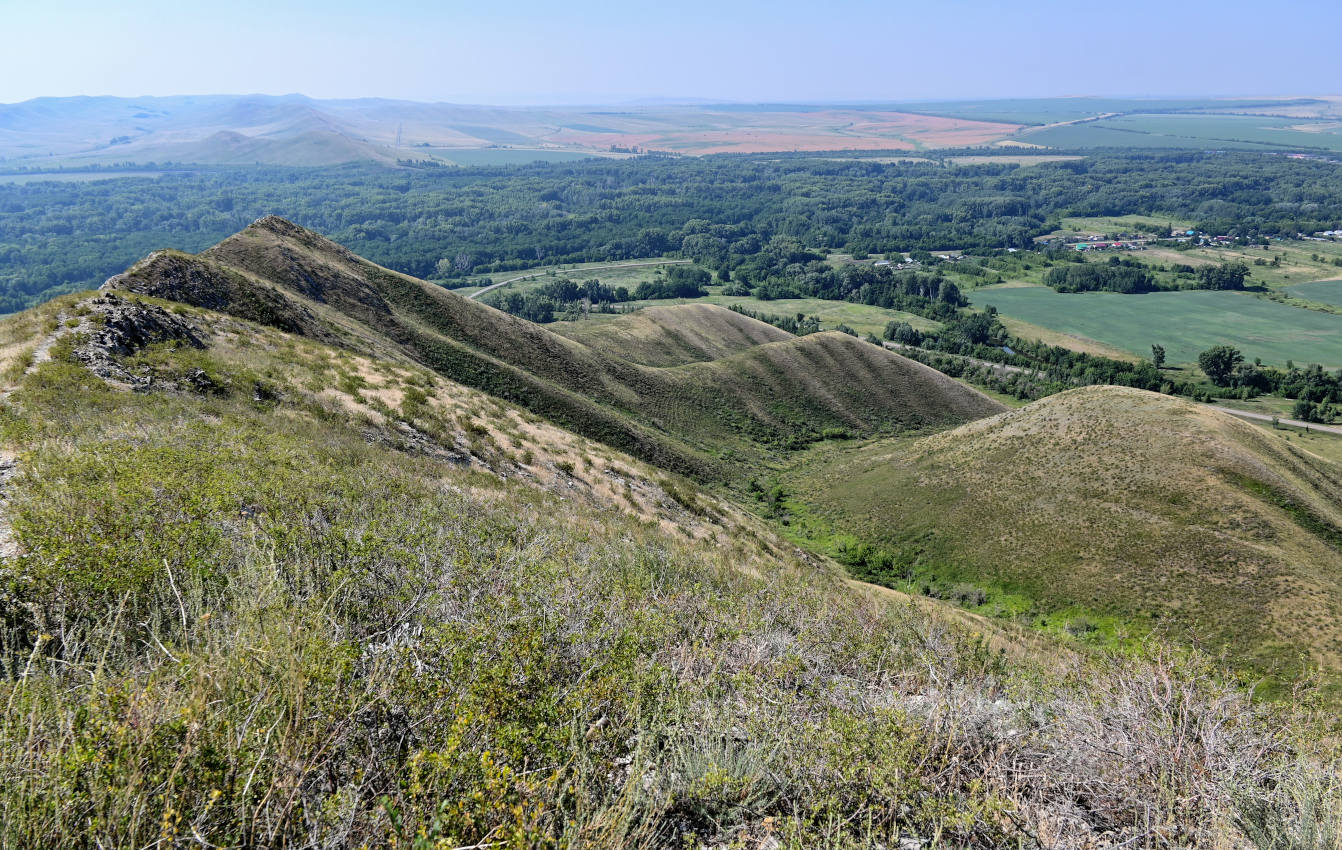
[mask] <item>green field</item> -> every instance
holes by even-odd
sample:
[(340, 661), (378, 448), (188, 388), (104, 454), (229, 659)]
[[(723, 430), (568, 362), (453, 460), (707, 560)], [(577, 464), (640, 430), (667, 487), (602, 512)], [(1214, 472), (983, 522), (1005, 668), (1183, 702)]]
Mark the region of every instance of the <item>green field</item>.
[(1276, 148), (1342, 151), (1342, 133), (1335, 122), (1242, 115), (1161, 114), (1127, 114), (1082, 123), (1050, 127), (1019, 134), (1018, 139), (1035, 144), (1067, 149), (1095, 147), (1272, 149)]
[(1318, 362), (1329, 368), (1342, 367), (1342, 316), (1297, 308), (1235, 292), (1191, 291), (1126, 295), (1110, 293), (1061, 294), (1044, 287), (987, 287), (969, 293), (976, 306), (993, 305), (1006, 316), (1115, 346), (1141, 356), (1148, 356), (1151, 344), (1164, 345), (1171, 363), (1195, 363), (1198, 353), (1216, 344), (1227, 343), (1240, 348), (1248, 359), (1261, 358), (1266, 364), (1283, 365), (1288, 359), (1303, 363)]
[(1330, 280), (1323, 280), (1286, 287), (1287, 294), (1310, 301), (1324, 303), (1342, 307), (1342, 278)]
[[(1244, 262), (1250, 266), (1250, 284), (1275, 288), (1342, 276), (1342, 267), (1331, 264), (1333, 260), (1342, 258), (1342, 243), (1303, 241), (1272, 242), (1268, 249), (1253, 247), (1203, 247), (1182, 251), (1163, 249), (1154, 249), (1130, 255), (1139, 261), (1171, 265), (1181, 263), (1196, 265), (1204, 263)], [(1278, 266), (1269, 265), (1275, 257), (1280, 262)], [(1259, 260), (1265, 261), (1266, 265), (1257, 265)]]
[[(898, 108), (908, 112), (985, 121), (1039, 125), (1082, 119), (1100, 114), (1174, 110), (1276, 108), (1287, 106), (1290, 102), (1278, 99), (1234, 100), (1212, 99), (1179, 100), (1125, 99), (1089, 97), (1058, 97), (1054, 98), (1026, 98), (974, 101), (928, 102), (900, 104)], [(1298, 99), (1293, 103), (1304, 104), (1320, 103), (1311, 99)]]

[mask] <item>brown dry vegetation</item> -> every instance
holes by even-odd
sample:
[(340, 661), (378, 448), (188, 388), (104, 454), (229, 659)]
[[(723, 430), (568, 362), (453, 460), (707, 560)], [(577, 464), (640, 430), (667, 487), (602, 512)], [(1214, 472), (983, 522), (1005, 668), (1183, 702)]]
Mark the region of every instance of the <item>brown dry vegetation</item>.
[(649, 307), (608, 320), (555, 324), (556, 332), (596, 350), (646, 366), (674, 366), (694, 362), (711, 360), (745, 351), (758, 345), (793, 339), (793, 334), (719, 306), (691, 303), (677, 306)]

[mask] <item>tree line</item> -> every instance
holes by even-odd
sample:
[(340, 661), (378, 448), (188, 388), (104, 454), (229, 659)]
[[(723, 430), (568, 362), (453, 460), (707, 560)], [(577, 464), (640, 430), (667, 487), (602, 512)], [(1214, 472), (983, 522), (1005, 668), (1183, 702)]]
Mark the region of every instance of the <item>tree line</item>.
[(1044, 284), (1062, 293), (1073, 293), (1098, 291), (1132, 294), (1189, 289), (1224, 290), (1244, 290), (1250, 273), (1249, 265), (1237, 261), (1189, 269), (1189, 285), (1161, 283), (1147, 266), (1131, 259), (1112, 256), (1105, 262), (1097, 263), (1087, 262), (1081, 255), (1075, 254), (1071, 262), (1050, 268), (1043, 278)]
[(1248, 238), (1342, 228), (1342, 171), (1331, 164), (1246, 153), (1107, 153), (1024, 168), (996, 165), (947, 168), (935, 163), (887, 163), (799, 156), (725, 156), (599, 160), (485, 168), (434, 168), (360, 165), (313, 169), (262, 167), (185, 168), (171, 173), (91, 181), (0, 184), (0, 310), (16, 310), (72, 289), (92, 287), (156, 248), (198, 251), (269, 213), (281, 214), (399, 272), (451, 282), (473, 275), (560, 264), (678, 255), (772, 293), (807, 277), (809, 265), (833, 250), (850, 253), (931, 252), (951, 246), (976, 252), (1031, 248), (1034, 237), (1053, 230), (1062, 216), (1172, 215), (1191, 220), (1201, 230)]

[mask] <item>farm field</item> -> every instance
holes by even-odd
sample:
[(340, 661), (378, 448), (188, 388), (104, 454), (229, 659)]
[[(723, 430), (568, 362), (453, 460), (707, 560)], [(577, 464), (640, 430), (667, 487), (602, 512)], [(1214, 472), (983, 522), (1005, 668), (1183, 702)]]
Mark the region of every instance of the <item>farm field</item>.
[(1080, 160), (1084, 157), (1077, 155), (1039, 154), (999, 155), (974, 155), (947, 157), (945, 161), (950, 164), (964, 166), (987, 164), (1016, 164), (1024, 167), (1052, 162)]
[(1316, 98), (1216, 99), (1127, 99), (1092, 97), (1058, 97), (1054, 98), (1025, 98), (901, 104), (899, 108), (919, 113), (985, 121), (995, 121), (1039, 126), (1080, 120), (1113, 113), (1184, 111), (1200, 110), (1222, 112), (1250, 111), (1310, 118), (1328, 114), (1332, 105), (1328, 100)]
[(542, 138), (547, 144), (601, 151), (613, 145), (694, 154), (853, 150), (917, 150), (978, 145), (1000, 140), (1019, 129), (1016, 124), (874, 109), (760, 107), (756, 109), (706, 108), (600, 114), (600, 127), (572, 123)]
[(1342, 275), (1338, 279), (1322, 280), (1285, 287), (1289, 295), (1309, 301), (1329, 304), (1342, 307)]
[[(1001, 322), (1010, 334), (1025, 339), (1034, 340), (1080, 352), (1120, 360), (1133, 361), (1141, 358), (1126, 350), (1081, 336), (1062, 332), (1011, 317), (999, 316)], [(1030, 287), (1017, 287), (1007, 284), (1001, 288), (1032, 288)]]
[(1316, 361), (1329, 368), (1342, 368), (1342, 316), (1297, 308), (1235, 292), (1191, 291), (1129, 295), (1106, 293), (1061, 294), (1044, 287), (986, 287), (968, 293), (976, 306), (993, 305), (1006, 317), (1019, 319), (1063, 333), (1084, 337), (1146, 357), (1152, 344), (1164, 345), (1171, 363), (1184, 364), (1195, 362), (1198, 354), (1213, 345), (1223, 343), (1234, 345), (1249, 359), (1260, 358), (1267, 364), (1282, 365), (1289, 359), (1302, 364)]
[(1096, 147), (1250, 149), (1307, 148), (1342, 152), (1342, 129), (1334, 122), (1250, 115), (1171, 114), (1125, 114), (1084, 122), (1023, 131), (1016, 138), (1044, 146), (1070, 149)]

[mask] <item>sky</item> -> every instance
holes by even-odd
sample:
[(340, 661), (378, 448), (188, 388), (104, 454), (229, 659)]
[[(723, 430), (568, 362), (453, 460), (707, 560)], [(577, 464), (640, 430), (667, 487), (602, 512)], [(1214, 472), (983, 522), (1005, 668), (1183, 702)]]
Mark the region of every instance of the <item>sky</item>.
[(1342, 94), (1342, 4), (1335, 0), (1294, 0), (1270, 5), (1233, 0), (1127, 0), (1121, 3), (989, 0), (832, 0), (828, 2), (701, 0), (649, 3), (636, 0), (488, 0), (437, 2), (422, 0), (214, 0), (0, 0), (0, 103), (42, 96), (300, 93), (319, 98), (378, 97), (462, 103), (522, 105), (587, 104), (694, 98), (743, 102), (849, 102), (1089, 95), (1273, 95)]

